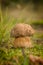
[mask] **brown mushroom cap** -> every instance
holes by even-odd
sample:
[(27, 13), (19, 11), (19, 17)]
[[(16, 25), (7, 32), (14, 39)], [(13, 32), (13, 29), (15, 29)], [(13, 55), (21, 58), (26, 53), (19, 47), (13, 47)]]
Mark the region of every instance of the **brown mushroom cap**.
[(27, 24), (21, 23), (18, 24), (17, 23), (11, 31), (11, 37), (19, 37), (30, 36), (34, 34), (34, 29), (31, 27), (32, 26)]
[(26, 48), (31, 47), (29, 48), (33, 47), (31, 41), (29, 37), (18, 37), (20, 38), (15, 38), (14, 43), (14, 47), (17, 48), (17, 47), (22, 48)]

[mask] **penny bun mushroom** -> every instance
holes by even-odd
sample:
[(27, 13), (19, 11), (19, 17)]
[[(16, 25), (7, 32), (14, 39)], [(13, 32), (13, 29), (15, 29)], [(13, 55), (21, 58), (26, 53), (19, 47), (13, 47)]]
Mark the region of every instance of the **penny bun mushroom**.
[(22, 48), (22, 52), (24, 57), (25, 57), (24, 48), (29, 48), (33, 47), (32, 42), (31, 44), (30, 35), (31, 37), (34, 33), (34, 29), (29, 25), (24, 23), (18, 23), (18, 25), (17, 23), (11, 31), (11, 37), (15, 37), (14, 42), (14, 48)]

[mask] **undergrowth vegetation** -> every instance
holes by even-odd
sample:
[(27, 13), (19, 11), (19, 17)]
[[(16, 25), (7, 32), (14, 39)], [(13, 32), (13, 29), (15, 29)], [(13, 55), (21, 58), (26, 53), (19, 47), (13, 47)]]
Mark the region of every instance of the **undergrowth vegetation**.
[[(22, 22), (27, 23), (23, 21), (26, 21), (23, 19), (15, 19), (12, 17), (7, 15), (7, 12), (5, 16), (4, 17), (1, 10), (0, 15), (0, 64), (3, 65), (7, 65), (9, 62), (9, 65), (11, 64), (12, 65), (28, 65), (28, 63), (29, 57), (28, 59), (29, 55), (30, 54), (31, 54), (43, 57), (43, 46), (41, 45), (35, 44), (34, 42), (34, 47), (32, 48), (25, 49), (26, 58), (24, 58), (21, 51), (22, 51), (21, 48), (14, 49), (13, 46), (13, 42), (12, 44), (13, 40), (10, 36), (10, 32), (13, 27), (16, 23), (24, 23)], [(43, 21), (35, 21), (37, 22), (32, 22), (28, 24), (35, 25), (43, 25)], [(39, 38), (43, 38), (43, 34), (38, 33), (40, 34), (36, 34), (32, 37), (34, 38), (36, 38), (34, 39), (41, 37)]]
[(32, 22), (31, 23), (31, 24), (35, 25), (39, 26), (37, 25), (43, 26), (43, 20), (38, 21)]

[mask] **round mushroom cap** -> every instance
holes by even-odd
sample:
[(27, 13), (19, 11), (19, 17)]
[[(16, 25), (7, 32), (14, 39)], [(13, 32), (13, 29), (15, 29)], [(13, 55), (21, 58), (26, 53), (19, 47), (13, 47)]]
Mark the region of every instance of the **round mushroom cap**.
[(34, 29), (31, 27), (32, 26), (24, 23), (19, 23), (18, 25), (17, 23), (11, 31), (11, 37), (21, 37), (28, 36), (32, 36), (34, 33)]
[(14, 47), (17, 48), (29, 48), (33, 47), (33, 46), (29, 37), (18, 37), (20, 38), (15, 38), (14, 43)]

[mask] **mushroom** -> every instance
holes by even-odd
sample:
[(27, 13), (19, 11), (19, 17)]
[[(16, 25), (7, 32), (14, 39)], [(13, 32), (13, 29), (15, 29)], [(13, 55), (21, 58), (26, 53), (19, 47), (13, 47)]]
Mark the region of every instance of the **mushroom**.
[(23, 23), (18, 23), (18, 25), (17, 23), (11, 31), (11, 37), (16, 37), (14, 38), (21, 37), (28, 36), (32, 36), (34, 34), (34, 30), (30, 25)]
[(24, 48), (29, 48), (27, 47), (31, 48), (32, 46), (32, 44), (30, 40), (30, 35), (31, 37), (34, 33), (34, 29), (29, 25), (24, 23), (19, 23), (18, 25), (17, 23), (11, 31), (11, 37), (15, 37), (14, 44), (14, 48), (18, 48), (16, 47), (22, 48), (22, 52), (25, 57)]
[(30, 53), (29, 58), (32, 63), (34, 63), (34, 65), (40, 65), (38, 64), (43, 65), (43, 58), (42, 58), (39, 56), (35, 56), (31, 54)]
[(29, 37), (18, 37), (20, 38), (16, 38), (14, 41), (14, 48), (21, 48), (22, 49), (22, 53), (24, 57), (25, 55), (24, 49), (27, 48), (32, 48), (33, 46)]

